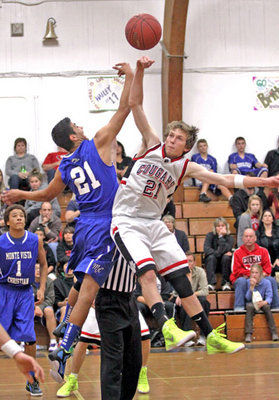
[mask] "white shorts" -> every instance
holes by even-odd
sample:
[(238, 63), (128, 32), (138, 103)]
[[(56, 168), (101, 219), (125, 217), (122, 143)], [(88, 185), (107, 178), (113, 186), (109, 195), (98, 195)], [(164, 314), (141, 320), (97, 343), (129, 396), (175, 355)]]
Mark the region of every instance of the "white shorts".
[[(94, 343), (98, 345), (101, 345), (101, 339), (98, 324), (95, 313), (95, 308), (91, 307), (85, 322), (84, 323), (81, 330), (80, 341), (88, 343)], [(139, 311), (139, 317), (141, 330), (141, 334), (142, 340), (149, 339), (149, 335), (150, 335), (149, 329), (141, 313)]]
[(111, 234), (119, 250), (129, 263), (130, 266), (135, 268), (138, 275), (141, 275), (141, 269), (146, 270), (156, 268), (160, 275), (164, 276), (168, 274), (179, 270), (188, 267), (187, 257), (179, 245), (174, 234), (170, 232), (164, 223), (159, 220), (153, 220), (141, 218), (132, 218), (124, 216), (117, 216), (112, 219)]

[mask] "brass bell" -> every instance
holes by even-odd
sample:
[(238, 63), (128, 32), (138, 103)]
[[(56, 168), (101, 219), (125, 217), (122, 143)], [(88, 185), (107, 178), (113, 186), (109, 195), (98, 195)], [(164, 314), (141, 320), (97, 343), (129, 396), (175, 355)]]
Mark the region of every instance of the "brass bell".
[(57, 37), (54, 30), (54, 27), (56, 23), (55, 19), (52, 17), (47, 20), (46, 32), (44, 38), (44, 40), (53, 39), (57, 39)]

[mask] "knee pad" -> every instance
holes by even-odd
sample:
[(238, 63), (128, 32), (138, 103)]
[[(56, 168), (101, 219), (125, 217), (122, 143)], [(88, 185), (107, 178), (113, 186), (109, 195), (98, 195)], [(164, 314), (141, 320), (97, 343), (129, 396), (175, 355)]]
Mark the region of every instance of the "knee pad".
[(74, 284), (74, 289), (79, 292), (80, 291), (81, 283), (79, 281), (75, 281), (77, 282)]
[(166, 278), (171, 284), (175, 290), (178, 294), (180, 298), (184, 298), (189, 297), (194, 294), (191, 285), (191, 284), (186, 274), (179, 274), (173, 273), (166, 277)]

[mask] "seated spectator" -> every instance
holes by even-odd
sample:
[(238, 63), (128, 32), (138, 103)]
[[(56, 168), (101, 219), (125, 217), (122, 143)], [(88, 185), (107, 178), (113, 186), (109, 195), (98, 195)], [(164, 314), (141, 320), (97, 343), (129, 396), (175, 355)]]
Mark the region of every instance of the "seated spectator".
[[(26, 212), (27, 218), (26, 226), (27, 230), (33, 220), (39, 215), (40, 208), (42, 204), (42, 202), (40, 202), (32, 200), (26, 200), (25, 203), (24, 207)], [(38, 170), (34, 169), (29, 173), (28, 178), (29, 183), (31, 190), (31, 191), (35, 191), (43, 189), (46, 185), (42, 183), (43, 177), (41, 173)], [(54, 213), (59, 217), (61, 216), (61, 211), (59, 203), (56, 197), (51, 202), (52, 208)]]
[(125, 173), (132, 160), (132, 158), (126, 156), (124, 146), (118, 140), (117, 142), (116, 158), (117, 166), (116, 171), (119, 179), (121, 180)]
[(50, 338), (50, 342), (49, 346), (48, 351), (51, 352), (57, 349), (57, 342), (55, 337), (52, 332), (56, 327), (56, 322), (53, 307), (55, 299), (55, 296), (53, 282), (48, 276), (47, 278), (44, 296), (44, 301), (40, 304), (36, 305), (36, 295), (39, 288), (40, 278), (40, 265), (36, 263), (35, 270), (35, 281), (32, 285), (35, 299), (35, 306), (34, 315), (41, 320), (44, 316), (46, 323), (46, 327)]
[[(205, 272), (202, 268), (195, 265), (195, 258), (194, 253), (188, 252), (186, 253), (190, 270), (190, 276), (188, 275), (190, 279), (191, 285), (194, 292), (198, 298), (207, 316), (209, 315), (210, 308), (210, 304), (205, 297), (208, 295), (208, 284)], [(187, 331), (192, 329), (192, 320), (185, 311), (181, 304), (181, 300), (179, 296), (176, 299), (176, 306), (177, 311), (180, 321), (182, 329)], [(205, 345), (206, 343), (205, 335), (202, 331), (196, 345)], [(188, 342), (188, 346), (194, 345), (193, 341)]]
[(39, 213), (40, 215), (33, 220), (29, 227), (29, 231), (35, 232), (38, 227), (43, 228), (45, 235), (47, 243), (56, 242), (58, 241), (59, 234), (62, 226), (61, 221), (53, 212), (51, 203), (47, 202), (43, 202), (40, 209)]
[(272, 290), (271, 284), (267, 279), (263, 277), (263, 268), (259, 265), (256, 264), (251, 266), (250, 278), (247, 283), (248, 289), (246, 293), (246, 298), (247, 302), (246, 305), (245, 328), (245, 341), (249, 343), (252, 341), (253, 323), (253, 318), (256, 312), (260, 310), (264, 312), (272, 337), (273, 342), (278, 340), (277, 329), (275, 323), (270, 307), (272, 300), (273, 295)]
[(189, 244), (187, 236), (185, 232), (181, 230), (176, 229), (175, 226), (175, 220), (173, 216), (169, 215), (165, 215), (162, 219), (162, 220), (168, 228), (170, 232), (174, 233), (175, 236), (178, 243), (183, 250), (185, 252), (189, 251)]
[(69, 293), (76, 280), (75, 276), (74, 278), (73, 270), (67, 270), (67, 263), (65, 263), (62, 268), (58, 265), (57, 272), (57, 278), (54, 282), (55, 300), (55, 305), (54, 303), (56, 313), (55, 314), (57, 319), (59, 323), (62, 322), (65, 314)]
[[(268, 203), (264, 191), (258, 188), (243, 188), (245, 189), (240, 189), (235, 192), (230, 200), (230, 204), (232, 208), (234, 216), (236, 220), (235, 227), (237, 228), (241, 214), (242, 214), (247, 210), (249, 197), (256, 194), (257, 195), (261, 198), (263, 205), (263, 209), (269, 208), (268, 207)], [(247, 176), (254, 176), (254, 174), (252, 173), (248, 173)]]
[(46, 254), (46, 258), (48, 267), (48, 277), (55, 281), (56, 278), (55, 269), (56, 265), (56, 261), (52, 250), (49, 246), (45, 241), (45, 235), (44, 230), (43, 228), (39, 226), (34, 233), (38, 235), (39, 239), (41, 239), (43, 242), (43, 246)]
[(271, 150), (268, 152), (265, 158), (264, 162), (268, 167), (269, 175), (267, 176), (274, 176), (278, 173), (279, 169), (279, 136), (278, 139), (277, 144), (278, 148), (277, 149)]
[(162, 215), (162, 219), (165, 215), (170, 215), (174, 218), (175, 218), (176, 210), (176, 208), (173, 200), (171, 196), (170, 198), (167, 199), (167, 203)]
[(44, 161), (43, 162), (42, 167), (44, 171), (47, 175), (48, 183), (53, 179), (57, 169), (63, 157), (69, 153), (61, 147), (57, 147), (57, 151), (56, 152), (48, 153)]
[[(198, 163), (204, 167), (208, 170), (217, 173), (217, 163), (216, 159), (212, 156), (208, 154), (208, 142), (204, 139), (199, 139), (197, 142), (198, 153), (192, 155), (191, 161)], [(204, 202), (210, 202), (211, 198), (207, 196), (207, 190), (209, 189), (216, 194), (218, 194), (217, 188), (228, 200), (233, 196), (229, 189), (222, 185), (218, 185), (218, 186), (202, 182), (194, 178), (194, 186), (198, 186), (201, 189), (199, 197), (199, 201)]]
[(212, 232), (209, 232), (206, 236), (204, 244), (204, 261), (208, 284), (208, 289), (212, 291), (215, 290), (216, 281), (216, 271), (220, 271), (222, 274), (222, 290), (231, 290), (230, 283), (231, 264), (232, 256), (232, 251), (234, 243), (234, 238), (230, 234), (229, 225), (225, 219), (219, 216), (214, 222)]
[(233, 255), (232, 268), (232, 272), (230, 278), (235, 290), (235, 300), (234, 307), (235, 311), (243, 311), (245, 307), (245, 296), (247, 288), (247, 280), (250, 276), (250, 270), (252, 265), (256, 263), (262, 266), (263, 272), (263, 276), (269, 280), (272, 286), (273, 297), (272, 301), (271, 308), (274, 309), (279, 307), (279, 301), (277, 284), (275, 279), (270, 276), (271, 272), (271, 266), (270, 257), (267, 249), (259, 246), (256, 242), (256, 234), (254, 230), (250, 228), (244, 230), (243, 239), (243, 245), (236, 249)]
[(229, 157), (228, 162), (230, 171), (232, 174), (236, 174), (247, 175), (248, 172), (252, 172), (258, 177), (260, 176), (264, 178), (268, 177), (268, 168), (267, 164), (259, 162), (256, 158), (254, 154), (245, 152), (246, 144), (246, 140), (242, 137), (237, 137), (235, 140), (235, 145), (238, 152), (232, 153)]
[(259, 227), (256, 233), (257, 237), (257, 243), (261, 246), (267, 249), (271, 258), (272, 270), (271, 276), (275, 276), (275, 272), (279, 272), (279, 226), (276, 225), (274, 215), (270, 209), (266, 209), (263, 213), (260, 222)]
[(242, 239), (243, 237), (244, 230), (248, 228), (252, 228), (255, 232), (258, 230), (259, 224), (262, 214), (263, 209), (262, 202), (259, 196), (255, 195), (253, 195), (249, 197), (248, 203), (248, 207), (245, 213), (243, 213), (240, 217), (237, 232), (237, 246), (240, 247), (243, 243)]
[(72, 198), (70, 201), (67, 206), (65, 214), (65, 218), (67, 225), (75, 226), (78, 216), (79, 218), (80, 213), (79, 209), (78, 204), (75, 199), (75, 198), (74, 194)]
[[(267, 199), (268, 207), (271, 208), (274, 214), (276, 222), (278, 219), (279, 221), (279, 188), (272, 188), (270, 191), (270, 192)], [(277, 175), (279, 174), (279, 173), (274, 174)], [(278, 223), (277, 221), (276, 223)]]
[(74, 228), (71, 226), (66, 226), (63, 231), (62, 237), (62, 241), (58, 243), (57, 250), (57, 257), (58, 267), (60, 267), (60, 269), (63, 269), (64, 264), (68, 263), (73, 245), (73, 240)]
[(14, 150), (15, 154), (7, 158), (5, 170), (6, 174), (9, 178), (8, 184), (11, 189), (18, 189), (29, 190), (28, 174), (34, 169), (40, 170), (39, 164), (37, 158), (33, 155), (27, 153), (27, 144), (26, 139), (22, 138), (17, 138), (14, 143)]

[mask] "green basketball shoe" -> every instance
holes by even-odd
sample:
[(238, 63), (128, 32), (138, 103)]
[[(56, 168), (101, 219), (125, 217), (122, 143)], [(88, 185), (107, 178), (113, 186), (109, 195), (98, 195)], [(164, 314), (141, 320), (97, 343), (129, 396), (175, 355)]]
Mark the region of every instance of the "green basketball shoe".
[(139, 393), (140, 393), (144, 394), (149, 393), (150, 389), (147, 376), (147, 367), (142, 367), (140, 372), (137, 389)]
[(243, 343), (233, 342), (226, 339), (225, 340), (226, 335), (220, 332), (225, 328), (225, 323), (223, 323), (211, 332), (207, 337), (207, 344), (206, 342), (207, 350), (208, 354), (224, 353), (228, 353), (231, 354), (239, 351), (245, 348), (245, 346)]
[(192, 330), (186, 331), (179, 329), (175, 323), (175, 321), (173, 317), (165, 322), (163, 326), (162, 331), (165, 341), (166, 350), (169, 351), (174, 349), (182, 345), (188, 341), (196, 337), (196, 333)]
[(73, 391), (78, 390), (78, 378), (71, 374), (67, 377), (66, 382), (57, 392), (57, 397), (62, 397), (60, 398), (69, 397)]

